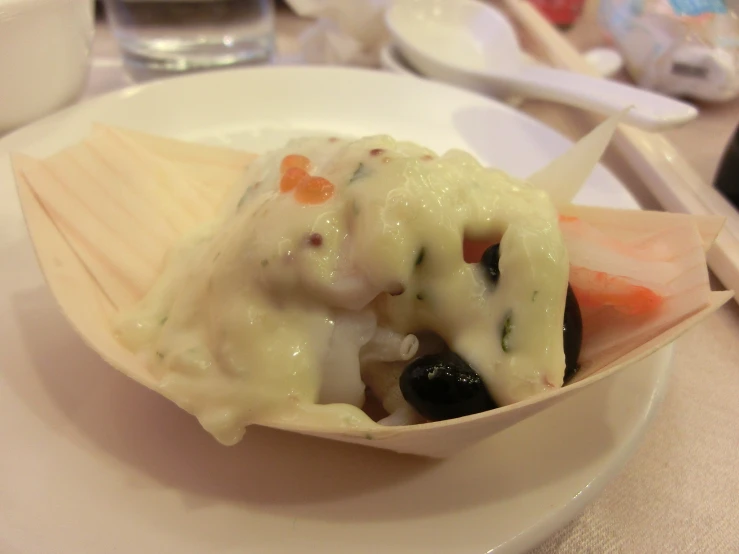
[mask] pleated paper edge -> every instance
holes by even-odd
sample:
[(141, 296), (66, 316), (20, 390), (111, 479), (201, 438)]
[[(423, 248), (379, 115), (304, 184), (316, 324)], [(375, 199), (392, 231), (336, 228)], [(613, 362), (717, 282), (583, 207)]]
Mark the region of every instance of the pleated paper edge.
[[(658, 349), (670, 343), (716, 310), (733, 296), (732, 291), (710, 293), (711, 302), (708, 306), (584, 380), (553, 392), (492, 411), (451, 421), (431, 423), (415, 426), (391, 428), (378, 426), (371, 429), (343, 430), (335, 432), (278, 422), (264, 426), (345, 442), (359, 443), (368, 446), (427, 456), (446, 456), (450, 447), (458, 449), (473, 443), (482, 437), (491, 435), (490, 428), (497, 427), (495, 432), (524, 419), (559, 401), (575, 391), (583, 389), (646, 357)], [(150, 375), (132, 372), (126, 366), (136, 358), (127, 349), (110, 344), (107, 348), (100, 348), (90, 330), (81, 328), (74, 311), (67, 306), (68, 299), (58, 286), (56, 264), (39, 253), (38, 243), (53, 242), (55, 250), (68, 258), (67, 267), (77, 265), (75, 269), (76, 279), (86, 279), (97, 291), (100, 314), (105, 313), (103, 295), (92, 276), (62, 234), (14, 164), (19, 194), (36, 253), (45, 276), (64, 314), (88, 345), (98, 352), (105, 361), (129, 377), (150, 389), (157, 391), (156, 383)], [(721, 225), (721, 218), (704, 218), (695, 220), (706, 248), (712, 243)], [(599, 210), (604, 213), (613, 209), (572, 206), (562, 210), (572, 215), (592, 215)], [(437, 439), (423, 440), (421, 434), (428, 437), (449, 430), (453, 426), (458, 440), (446, 441), (441, 448)], [(656, 214), (660, 217), (691, 217), (680, 214), (668, 214), (629, 209), (629, 213), (645, 213)], [(469, 425), (484, 431), (470, 434), (464, 432)], [(412, 434), (422, 443), (414, 441), (404, 445)], [(39, 233), (49, 235), (44, 238), (39, 238)]]

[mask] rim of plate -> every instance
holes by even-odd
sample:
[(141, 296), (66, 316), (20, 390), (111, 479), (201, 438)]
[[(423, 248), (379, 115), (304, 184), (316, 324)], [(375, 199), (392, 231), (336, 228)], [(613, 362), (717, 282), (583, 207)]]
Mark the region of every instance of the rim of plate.
[[(43, 130), (53, 134), (55, 125), (63, 124), (67, 118), (116, 100), (124, 102), (128, 98), (152, 90), (185, 87), (189, 84), (205, 80), (237, 80), (242, 76), (253, 76), (261, 74), (279, 74), (314, 75), (322, 73), (328, 76), (339, 75), (355, 75), (359, 77), (402, 84), (407, 87), (419, 87), (437, 91), (441, 94), (452, 95), (504, 113), (513, 118), (517, 118), (540, 133), (568, 145), (572, 145), (574, 141), (548, 124), (516, 108), (517, 102), (509, 103), (497, 98), (450, 84), (421, 77), (408, 79), (409, 75), (380, 68), (366, 68), (326, 65), (274, 65), (269, 66), (230, 68), (153, 79), (82, 100), (0, 136), (0, 154), (6, 154), (15, 149), (22, 149), (28, 141), (39, 142), (34, 137)], [(595, 167), (589, 178), (593, 178), (597, 172), (617, 185), (628, 199), (632, 209), (641, 209), (635, 197), (627, 186), (601, 161)], [(476, 147), (470, 145), (469, 151), (479, 159), (478, 153), (473, 151)], [(583, 135), (591, 129), (583, 130)], [(576, 197), (575, 203), (581, 203)]]
[(491, 550), (486, 554), (510, 554), (526, 552), (540, 545), (581, 514), (587, 506), (597, 498), (606, 486), (620, 473), (642, 443), (645, 436), (666, 395), (668, 381), (673, 369), (672, 360), (675, 345), (671, 343), (651, 356), (659, 357), (658, 375), (642, 420), (634, 428), (631, 435), (614, 454), (600, 472), (596, 472), (593, 477), (569, 502), (552, 509), (549, 513), (523, 532), (497, 547)]
[[(168, 77), (160, 77), (88, 98), (54, 112), (0, 136), (0, 149), (6, 151), (33, 135), (46, 126), (61, 122), (68, 116), (115, 99), (122, 100), (150, 89), (165, 88), (179, 84), (185, 86), (189, 83), (198, 81), (237, 78), (241, 75), (252, 75), (260, 73), (277, 73), (316, 74), (320, 72), (328, 74), (353, 74), (380, 79), (397, 80), (406, 83), (415, 81), (423, 84), (413, 85), (432, 88), (487, 103), (495, 107), (540, 128), (544, 132), (553, 133), (570, 145), (573, 141), (555, 129), (525, 112), (519, 110), (494, 97), (442, 82), (423, 78), (408, 80), (407, 75), (381, 69), (326, 65), (274, 65), (254, 67), (228, 68), (205, 72), (198, 72)], [(600, 162), (597, 166), (603, 169), (623, 187), (626, 187)]]

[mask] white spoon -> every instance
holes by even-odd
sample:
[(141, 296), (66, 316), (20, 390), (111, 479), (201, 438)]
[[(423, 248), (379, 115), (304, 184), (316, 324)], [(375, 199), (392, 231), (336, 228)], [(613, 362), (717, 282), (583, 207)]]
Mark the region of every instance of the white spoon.
[(653, 132), (681, 125), (695, 118), (698, 112), (692, 105), (664, 96), (627, 85), (566, 71), (525, 64), (513, 28), (505, 16), (491, 6), (472, 0), (403, 0), (395, 3), (385, 14), (388, 28), (403, 56), (420, 72), (430, 77), (498, 96), (515, 94), (557, 102), (611, 116), (629, 106), (633, 107), (622, 121)]

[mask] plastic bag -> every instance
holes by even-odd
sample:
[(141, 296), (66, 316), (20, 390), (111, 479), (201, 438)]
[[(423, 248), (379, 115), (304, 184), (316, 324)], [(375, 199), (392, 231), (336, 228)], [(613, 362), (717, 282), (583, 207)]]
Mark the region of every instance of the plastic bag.
[(724, 0), (601, 0), (599, 6), (599, 22), (623, 55), (627, 71), (639, 86), (674, 96), (681, 96), (710, 101), (727, 101), (739, 95), (739, 28), (733, 4), (727, 5)]
[(380, 48), (388, 40), (383, 15), (391, 0), (286, 0), (287, 4), (301, 17), (314, 18), (318, 20), (301, 35), (301, 54), (305, 63), (370, 66), (379, 66)]

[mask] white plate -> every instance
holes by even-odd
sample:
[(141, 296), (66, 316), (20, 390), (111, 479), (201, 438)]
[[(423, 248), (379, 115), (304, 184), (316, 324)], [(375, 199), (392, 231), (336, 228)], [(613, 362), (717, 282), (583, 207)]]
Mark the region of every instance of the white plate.
[[(58, 311), (40, 275), (22, 221), (5, 152), (15, 150), (44, 156), (83, 137), (94, 120), (185, 138), (231, 144), (259, 150), (278, 145), (288, 137), (313, 132), (357, 135), (384, 132), (439, 148), (462, 147), (516, 175), (526, 175), (566, 149), (568, 142), (554, 131), (492, 100), (443, 85), (379, 72), (324, 68), (265, 68), (201, 74), (154, 83), (101, 97), (21, 130), (0, 140), (0, 397), (0, 552), (73, 554), (246, 552), (443, 553), (517, 552), (534, 545), (579, 513), (621, 466), (637, 444), (664, 389), (670, 352), (666, 350), (449, 460), (434, 462), (258, 429), (250, 430), (242, 444), (228, 449), (217, 444), (184, 412), (109, 368), (79, 340)], [(636, 203), (610, 173), (598, 167), (579, 199), (592, 204), (633, 207)]]

